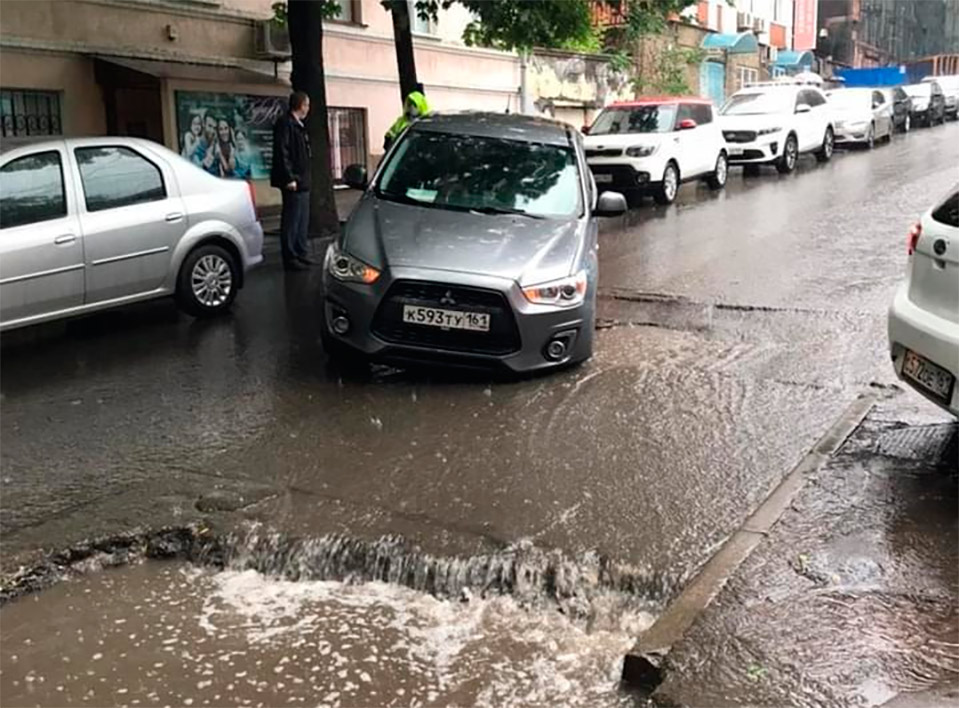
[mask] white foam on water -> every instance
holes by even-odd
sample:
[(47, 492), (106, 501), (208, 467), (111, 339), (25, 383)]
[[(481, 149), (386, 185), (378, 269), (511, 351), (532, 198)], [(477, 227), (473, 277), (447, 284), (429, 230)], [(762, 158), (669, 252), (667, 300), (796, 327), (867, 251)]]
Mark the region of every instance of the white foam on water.
[(303, 646), (314, 662), (336, 668), (336, 686), (327, 686), (326, 700), (348, 704), (365, 695), (355, 693), (382, 686), (381, 668), (402, 677), (403, 686), (388, 685), (387, 690), (403, 704), (414, 702), (414, 695), (436, 704), (515, 705), (628, 705), (631, 700), (616, 690), (624, 654), (654, 618), (646, 612), (598, 611), (589, 629), (550, 609), (528, 610), (506, 595), (463, 602), (441, 600), (406, 588), (376, 582), (354, 585), (331, 581), (288, 581), (270, 578), (251, 570), (214, 572), (185, 567), (182, 572), (201, 588), (204, 598), (198, 626), (214, 640), (243, 638), (249, 645), (282, 647), (285, 654)]

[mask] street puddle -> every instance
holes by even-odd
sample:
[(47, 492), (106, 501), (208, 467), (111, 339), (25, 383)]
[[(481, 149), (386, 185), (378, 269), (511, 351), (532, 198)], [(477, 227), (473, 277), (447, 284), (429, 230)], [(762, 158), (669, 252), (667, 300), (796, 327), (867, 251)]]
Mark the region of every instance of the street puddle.
[(42, 593), (20, 598), (0, 610), (4, 638), (0, 650), (0, 688), (6, 705), (186, 705), (308, 705), (312, 706), (543, 705), (627, 706), (636, 700), (618, 687), (622, 656), (654, 617), (641, 609), (626, 610), (617, 594), (592, 596), (587, 614), (577, 617), (548, 606), (536, 606), (507, 594), (474, 594), (465, 588), (448, 600), (392, 583), (281, 579), (250, 569), (217, 570), (176, 561), (147, 562), (76, 576)]

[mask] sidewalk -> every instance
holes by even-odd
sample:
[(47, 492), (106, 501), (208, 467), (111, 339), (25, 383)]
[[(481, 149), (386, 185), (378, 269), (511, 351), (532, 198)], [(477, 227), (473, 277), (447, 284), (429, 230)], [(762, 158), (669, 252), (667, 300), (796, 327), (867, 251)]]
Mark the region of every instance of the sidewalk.
[[(362, 194), (360, 190), (348, 189), (336, 189), (334, 192), (340, 223), (344, 223)], [(280, 206), (273, 207), (265, 207), (259, 210), (259, 215), (266, 237), (279, 237)]]
[(956, 590), (959, 581), (959, 556), (956, 545), (956, 447), (959, 430), (954, 423), (922, 417), (901, 421), (903, 396), (879, 403), (837, 453), (811, 475), (781, 519), (664, 659), (661, 683), (651, 697), (658, 706), (840, 706), (888, 704), (900, 708), (958, 705), (959, 631)]

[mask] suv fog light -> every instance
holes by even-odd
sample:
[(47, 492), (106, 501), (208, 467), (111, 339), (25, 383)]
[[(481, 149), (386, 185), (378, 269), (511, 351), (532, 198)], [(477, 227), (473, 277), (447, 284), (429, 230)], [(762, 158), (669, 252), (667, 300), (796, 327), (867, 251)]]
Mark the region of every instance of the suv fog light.
[(337, 315), (332, 321), (332, 330), (339, 335), (344, 335), (350, 330), (350, 320), (344, 315)]
[(570, 330), (558, 333), (552, 337), (546, 345), (544, 352), (545, 358), (551, 361), (560, 361), (569, 356), (571, 350), (577, 334), (575, 330)]
[(771, 144), (770, 142), (770, 147), (771, 151), (774, 155), (778, 153), (778, 142), (772, 142)]

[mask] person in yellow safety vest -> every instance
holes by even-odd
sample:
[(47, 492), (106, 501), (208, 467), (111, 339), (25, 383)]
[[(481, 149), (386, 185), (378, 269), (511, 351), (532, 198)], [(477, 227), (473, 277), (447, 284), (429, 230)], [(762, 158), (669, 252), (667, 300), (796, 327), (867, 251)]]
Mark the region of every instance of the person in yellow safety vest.
[(406, 98), (404, 105), (404, 111), (391, 126), (385, 135), (384, 144), (384, 149), (388, 150), (395, 141), (408, 126), (412, 122), (416, 119), (429, 114), (430, 110), (425, 95), (420, 91), (413, 91)]

